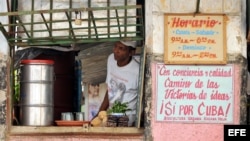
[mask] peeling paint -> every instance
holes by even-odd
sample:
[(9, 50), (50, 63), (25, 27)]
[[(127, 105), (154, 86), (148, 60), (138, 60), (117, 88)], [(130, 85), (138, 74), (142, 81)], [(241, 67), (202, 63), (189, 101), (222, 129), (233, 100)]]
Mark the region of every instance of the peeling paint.
[(6, 122), (6, 109), (7, 111), (6, 106), (6, 100), (2, 101), (0, 101), (0, 125), (4, 125)]
[(236, 36), (236, 38), (238, 42), (238, 44), (241, 44), (242, 42), (242, 38), (240, 36)]
[(5, 89), (6, 87), (6, 76), (7, 70), (6, 66), (2, 66), (3, 62), (3, 61), (0, 60), (0, 65), (1, 63), (0, 68), (0, 81), (1, 79), (0, 84), (0, 89)]

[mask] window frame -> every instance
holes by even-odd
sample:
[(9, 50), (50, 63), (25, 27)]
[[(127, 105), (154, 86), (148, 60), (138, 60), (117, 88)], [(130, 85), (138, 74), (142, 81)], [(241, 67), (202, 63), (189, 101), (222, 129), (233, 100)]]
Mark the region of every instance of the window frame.
[[(10, 46), (11, 57), (12, 59), (9, 65), (7, 77), (7, 82), (9, 82), (8, 87), (6, 103), (7, 108), (6, 117), (6, 123), (7, 131), (9, 135), (23, 135), (38, 134), (36, 133), (43, 134), (63, 134), (67, 133), (86, 134), (97, 134), (95, 133), (109, 134), (113, 133), (120, 134), (124, 134), (140, 135), (144, 133), (144, 128), (141, 124), (141, 115), (143, 108), (142, 100), (143, 96), (144, 82), (144, 71), (146, 55), (146, 51), (144, 46), (141, 47), (140, 64), (140, 74), (139, 85), (138, 94), (139, 92), (137, 107), (137, 113), (136, 126), (134, 127), (86, 127), (87, 126), (79, 127), (67, 127), (49, 126), (45, 127), (37, 126), (23, 126), (13, 125), (13, 116), (14, 109), (13, 111), (14, 103), (13, 105), (14, 74), (14, 70), (13, 63), (15, 51), (15, 46), (30, 46), (34, 45), (35, 46), (39, 44), (32, 44), (35, 42), (28, 42), (28, 44), (20, 42), (16, 42), (16, 37), (12, 36), (11, 34), (4, 30), (4, 27), (14, 27), (10, 24), (0, 26), (2, 32), (6, 38)], [(136, 37), (130, 37), (126, 35), (124, 37), (112, 38), (104, 39), (98, 39), (99, 42), (108, 41), (117, 41), (124, 38), (124, 39), (128, 38), (134, 40), (144, 42), (144, 32), (143, 13), (141, 5), (127, 5), (127, 0), (124, 0), (124, 5), (126, 6), (120, 7), (118, 6), (114, 7), (110, 7), (110, 9), (120, 8), (121, 9), (131, 9), (135, 8), (137, 13), (136, 15), (140, 14), (139, 18), (136, 24), (140, 26), (135, 29), (140, 31), (139, 34), (136, 30)], [(46, 11), (28, 11), (19, 13), (15, 11), (13, 12), (0, 13), (0, 16), (10, 16), (13, 18), (12, 21), (16, 18), (12, 17), (18, 16), (27, 15), (40, 14)], [(64, 9), (57, 9), (55, 10), (51, 9), (47, 11), (50, 15), (54, 12), (64, 12)], [(73, 13), (76, 9), (71, 8), (72, 5), (70, 4), (70, 9), (66, 10)], [(86, 41), (90, 43), (98, 41), (96, 39), (93, 39)], [(51, 45), (61, 43), (59, 42), (47, 42)], [(71, 43), (75, 44), (77, 41), (73, 40), (66, 43)], [(82, 40), (77, 42), (77, 43), (85, 43), (85, 40)], [(94, 8), (84, 9), (87, 10), (96, 9)], [(108, 2), (106, 6), (111, 6)], [(34, 1), (32, 0), (32, 4), (34, 5)], [(126, 12), (126, 10), (123, 11)], [(33, 35), (33, 33), (30, 34)]]

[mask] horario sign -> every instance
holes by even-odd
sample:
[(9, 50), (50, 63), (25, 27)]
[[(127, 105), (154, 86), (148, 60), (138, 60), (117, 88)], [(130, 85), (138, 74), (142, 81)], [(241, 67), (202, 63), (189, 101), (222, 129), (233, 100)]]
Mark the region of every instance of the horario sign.
[(208, 15), (200, 14), (196, 15), (190, 14), (165, 14), (164, 19), (164, 63), (167, 64), (226, 64), (226, 29), (226, 16), (217, 14), (215, 15)]

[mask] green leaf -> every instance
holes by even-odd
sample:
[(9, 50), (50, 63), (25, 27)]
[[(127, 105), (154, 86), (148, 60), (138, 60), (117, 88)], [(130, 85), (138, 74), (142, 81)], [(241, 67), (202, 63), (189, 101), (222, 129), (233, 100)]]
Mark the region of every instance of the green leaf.
[(118, 102), (120, 101), (115, 101), (113, 105), (108, 111), (108, 113), (126, 113), (124, 112), (128, 111), (132, 109), (129, 109), (127, 105), (128, 105), (128, 102), (124, 103)]

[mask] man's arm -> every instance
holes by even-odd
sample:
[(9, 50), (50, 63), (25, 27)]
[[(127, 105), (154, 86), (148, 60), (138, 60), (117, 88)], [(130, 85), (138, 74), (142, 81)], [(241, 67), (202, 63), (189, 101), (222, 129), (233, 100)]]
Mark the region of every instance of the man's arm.
[(106, 91), (105, 96), (100, 107), (98, 112), (92, 119), (92, 120), (96, 118), (98, 115), (100, 111), (106, 111), (109, 105), (108, 92), (109, 91)]
[(108, 93), (108, 89), (105, 94), (105, 96), (101, 105), (99, 109), (99, 113), (100, 111), (104, 111), (105, 109), (105, 112), (108, 108), (109, 104)]

